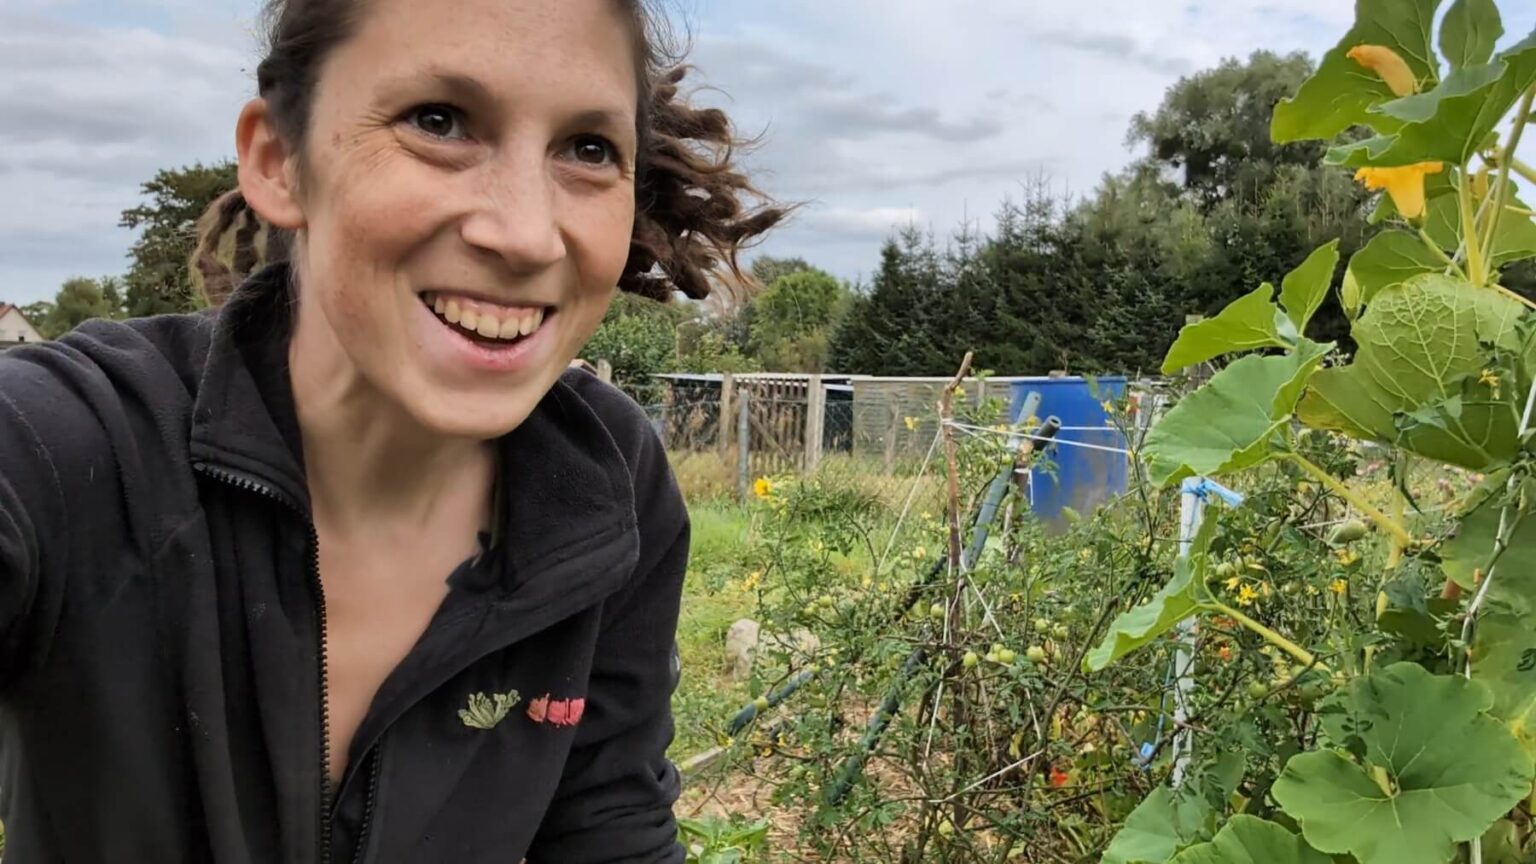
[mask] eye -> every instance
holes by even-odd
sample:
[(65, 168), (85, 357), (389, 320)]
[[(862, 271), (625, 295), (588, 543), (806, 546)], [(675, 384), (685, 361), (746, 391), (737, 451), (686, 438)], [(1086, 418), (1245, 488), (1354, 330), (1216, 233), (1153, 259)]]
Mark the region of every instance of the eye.
[(404, 118), (413, 126), (430, 136), (447, 140), (462, 140), (466, 138), (462, 112), (450, 106), (438, 104), (420, 106), (411, 110)]
[(581, 135), (573, 139), (566, 152), (567, 156), (577, 162), (594, 167), (605, 167), (617, 164), (619, 160), (619, 154), (616, 146), (607, 139), (597, 135)]

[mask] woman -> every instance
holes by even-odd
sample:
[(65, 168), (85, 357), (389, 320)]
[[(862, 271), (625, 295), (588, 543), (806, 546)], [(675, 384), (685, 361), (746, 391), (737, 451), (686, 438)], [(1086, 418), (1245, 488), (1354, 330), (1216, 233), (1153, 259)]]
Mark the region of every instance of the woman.
[[(217, 313), (87, 325), (61, 341), (0, 355), (0, 792), (9, 864), (52, 862), (620, 862), (682, 861), (671, 813), (679, 782), (664, 753), (671, 736), (672, 645), (688, 543), (687, 517), (661, 448), (635, 404), (569, 364), (601, 320), (615, 289), (705, 294), (708, 273), (783, 216), (777, 208), (744, 209), (752, 187), (730, 164), (730, 127), (718, 112), (693, 110), (676, 98), (680, 73), (660, 74), (651, 20), (635, 0), (271, 0), (270, 49), (236, 127), (240, 191), (215, 206), (213, 235), (254, 214), (278, 262), (249, 278)], [(210, 235), (198, 263), (206, 277), (220, 239)]]

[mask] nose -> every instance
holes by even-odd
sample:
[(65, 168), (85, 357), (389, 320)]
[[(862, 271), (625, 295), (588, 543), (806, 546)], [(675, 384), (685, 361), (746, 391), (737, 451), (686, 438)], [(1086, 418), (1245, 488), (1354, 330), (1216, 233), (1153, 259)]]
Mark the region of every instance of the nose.
[(557, 181), (551, 176), (544, 153), (512, 155), (485, 166), (480, 186), (480, 201), (462, 224), (461, 235), (468, 245), (494, 255), (518, 273), (531, 273), (547, 268), (565, 258), (567, 250), (559, 214)]

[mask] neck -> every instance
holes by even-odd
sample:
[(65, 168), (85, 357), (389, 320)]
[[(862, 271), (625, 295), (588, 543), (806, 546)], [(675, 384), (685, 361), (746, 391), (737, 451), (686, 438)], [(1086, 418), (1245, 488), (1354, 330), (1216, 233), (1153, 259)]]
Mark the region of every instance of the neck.
[(447, 437), (427, 430), (359, 373), (319, 310), (300, 304), (288, 358), (296, 411), (302, 437), (307, 481), (316, 519), (342, 530), (378, 531), (395, 525), (429, 525), (429, 516), (453, 509), (478, 528), (488, 523), (495, 461), (493, 445), (483, 441)]

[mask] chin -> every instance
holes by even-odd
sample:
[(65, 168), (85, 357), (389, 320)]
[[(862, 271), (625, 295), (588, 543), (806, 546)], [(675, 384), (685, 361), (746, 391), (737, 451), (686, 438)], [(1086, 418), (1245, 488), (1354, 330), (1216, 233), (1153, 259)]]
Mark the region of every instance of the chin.
[[(517, 387), (517, 392), (496, 396), (468, 393), (455, 397), (426, 400), (405, 400), (406, 409), (420, 427), (432, 435), (447, 438), (488, 441), (503, 437), (519, 427), (530, 415), (549, 388), (545, 387), (533, 393), (526, 384)], [(487, 406), (486, 401), (495, 401)]]

